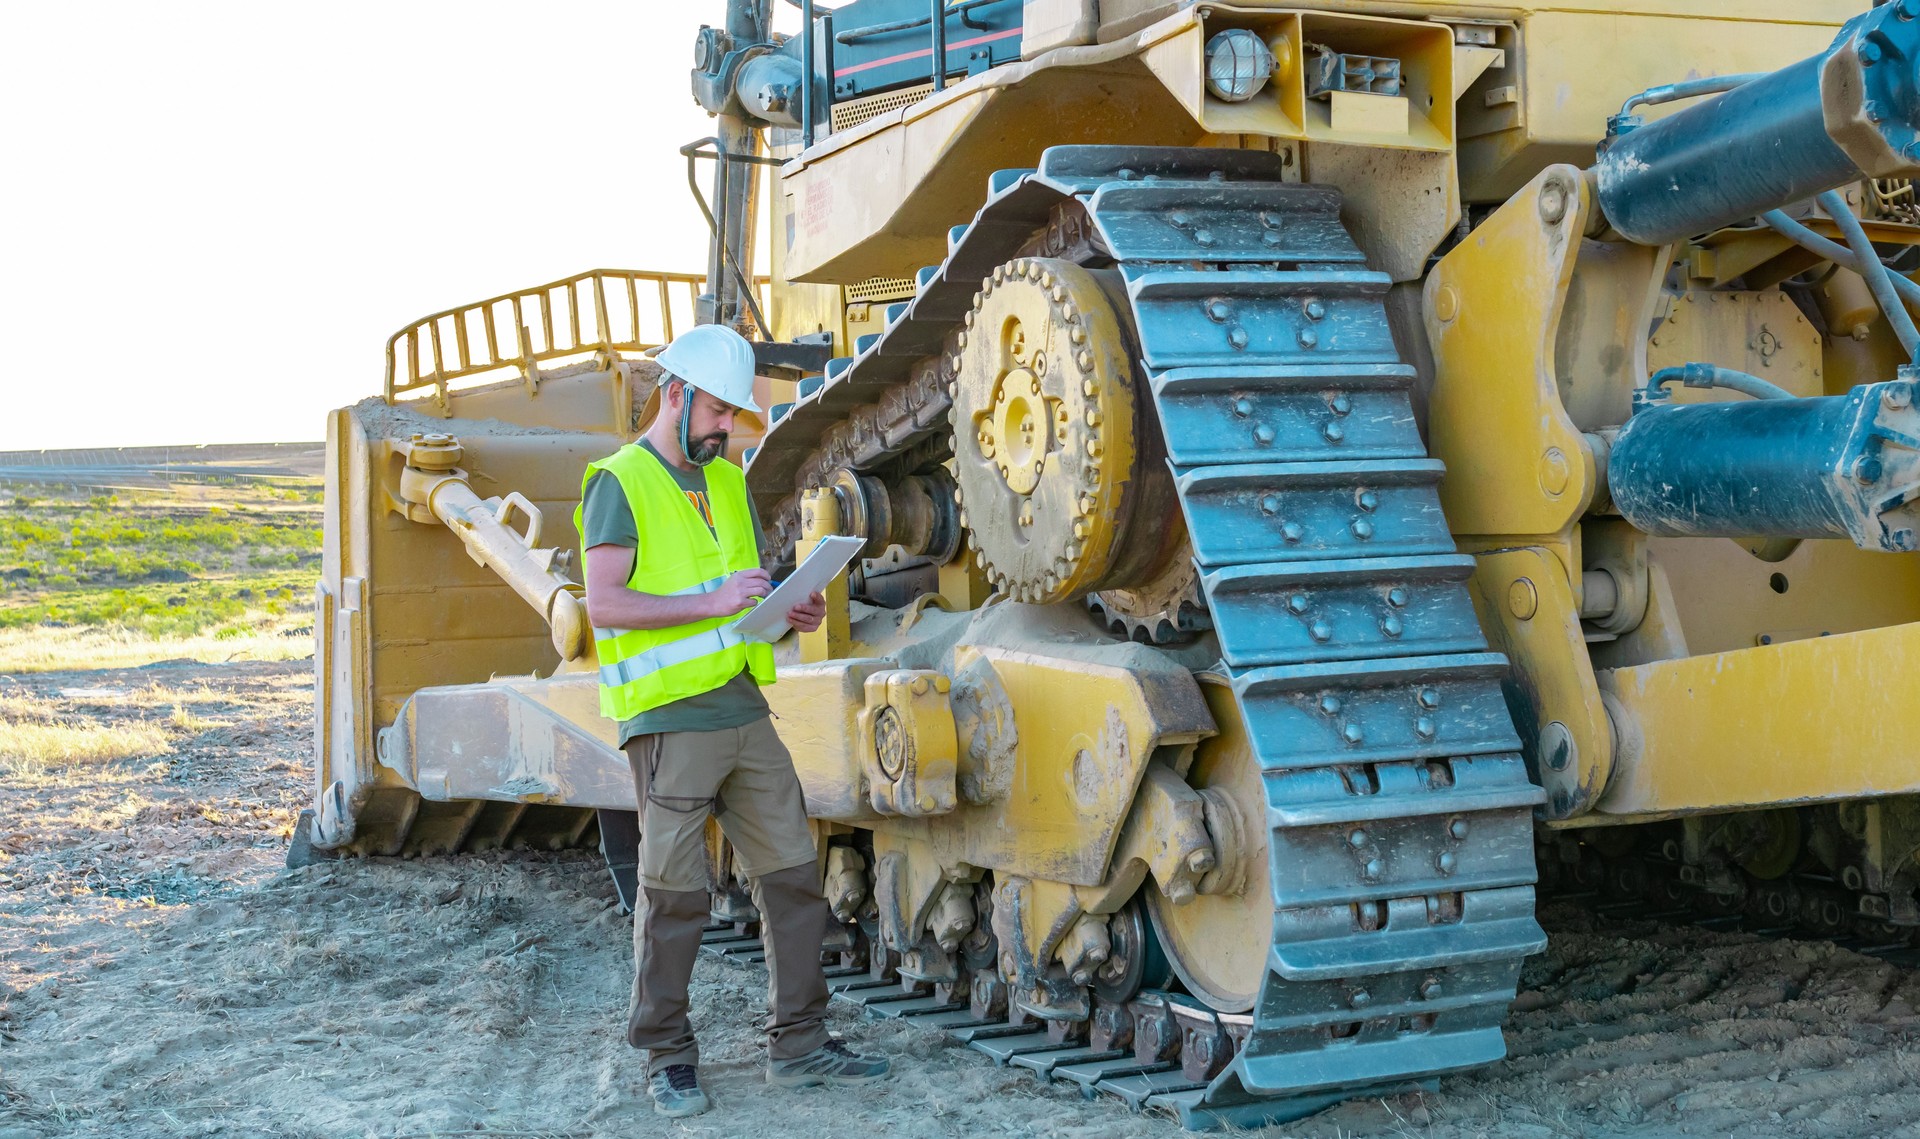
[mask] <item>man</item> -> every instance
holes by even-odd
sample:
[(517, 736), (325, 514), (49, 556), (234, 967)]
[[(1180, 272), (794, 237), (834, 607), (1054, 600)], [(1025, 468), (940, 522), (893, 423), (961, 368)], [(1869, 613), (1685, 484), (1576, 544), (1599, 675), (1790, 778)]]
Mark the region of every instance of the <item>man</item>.
[[(641, 439), (587, 468), (578, 523), (585, 553), (587, 604), (599, 654), (601, 712), (619, 722), (619, 739), (632, 765), (640, 811), (639, 881), (634, 928), (636, 966), (628, 1029), (629, 1044), (649, 1051), (649, 1092), (663, 1115), (690, 1116), (710, 1107), (697, 1076), (698, 1053), (688, 1016), (688, 984), (710, 908), (703, 834), (709, 814), (717, 818), (753, 884), (768, 949), (769, 1001), (767, 1081), (781, 1086), (860, 1083), (885, 1077), (889, 1061), (859, 1055), (828, 1034), (823, 1020), (829, 998), (820, 961), (827, 914), (799, 782), (758, 687), (775, 680), (771, 646), (734, 635), (728, 624), (772, 590), (759, 561), (759, 530), (740, 469), (722, 457), (736, 411), (754, 411), (752, 347), (730, 328), (706, 324), (676, 339), (656, 358), (661, 367), (659, 413)], [(795, 629), (814, 631), (824, 618), (824, 599), (817, 593), (786, 615)]]

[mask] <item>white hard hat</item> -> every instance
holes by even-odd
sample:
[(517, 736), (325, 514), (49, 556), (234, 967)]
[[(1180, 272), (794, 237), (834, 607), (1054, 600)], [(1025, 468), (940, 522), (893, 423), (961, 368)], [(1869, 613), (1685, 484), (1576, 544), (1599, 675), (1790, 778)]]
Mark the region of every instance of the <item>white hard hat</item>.
[(676, 338), (654, 357), (661, 367), (693, 388), (704, 391), (733, 407), (755, 413), (762, 412), (753, 399), (755, 368), (751, 343), (731, 328), (717, 323), (697, 326)]

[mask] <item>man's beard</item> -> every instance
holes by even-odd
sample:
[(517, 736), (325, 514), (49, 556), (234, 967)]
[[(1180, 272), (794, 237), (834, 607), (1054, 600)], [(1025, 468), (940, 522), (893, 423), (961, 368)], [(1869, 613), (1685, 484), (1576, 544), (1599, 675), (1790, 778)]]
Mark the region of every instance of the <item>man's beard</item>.
[(694, 463), (703, 465), (721, 454), (725, 449), (728, 439), (728, 432), (716, 432), (703, 437), (693, 443), (692, 452), (688, 457)]

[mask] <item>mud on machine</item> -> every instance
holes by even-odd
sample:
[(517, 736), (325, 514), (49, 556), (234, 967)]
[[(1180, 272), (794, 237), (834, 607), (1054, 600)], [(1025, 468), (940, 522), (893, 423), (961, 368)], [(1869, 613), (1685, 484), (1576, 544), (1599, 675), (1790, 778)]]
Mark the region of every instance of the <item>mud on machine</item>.
[[(834, 533), (868, 540), (818, 632), (787, 641), (772, 699), (815, 819), (844, 996), (951, 1031), (996, 1058), (1206, 1126), (1276, 1120), (1495, 1061), (1522, 960), (1545, 944), (1533, 915), (1536, 883), (1760, 913), (1838, 933), (1920, 926), (1920, 714), (1893, 683), (1920, 659), (1915, 382), (1920, 1), (1756, 0), (1731, 13), (1685, 0), (1555, 3), (867, 0), (774, 13), (769, 0), (739, 0), (697, 39), (692, 85), (716, 132), (682, 152), (713, 236), (705, 275), (602, 270), (425, 317), (390, 340), (386, 392), (330, 417), (325, 563), (316, 611), (316, 797), (294, 857), (428, 854), (631, 842), (632, 783), (597, 707), (570, 521), (583, 464), (623, 443), (646, 417), (656, 370), (642, 353), (690, 320), (731, 322), (756, 340), (768, 417), (735, 435), (776, 567)], [(756, 918), (717, 833), (711, 847), (716, 948), (744, 950)]]

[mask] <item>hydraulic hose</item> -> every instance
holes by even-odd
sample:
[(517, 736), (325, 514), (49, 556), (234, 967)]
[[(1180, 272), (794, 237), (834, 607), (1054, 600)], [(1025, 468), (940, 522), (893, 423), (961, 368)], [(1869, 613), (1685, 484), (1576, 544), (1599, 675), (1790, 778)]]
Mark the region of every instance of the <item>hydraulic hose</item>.
[(1677, 82), (1651, 87), (1631, 97), (1623, 103), (1617, 119), (1623, 122), (1632, 118), (1634, 110), (1639, 106), (1660, 104), (1703, 95), (1722, 93), (1761, 77), (1768, 73), (1742, 73)]
[(1825, 191), (1816, 200), (1842, 231), (1859, 264), (1857, 271), (1863, 276), (1911, 362), (1920, 351), (1920, 331), (1902, 303), (1892, 281), (1892, 274), (1881, 261), (1862, 225), (1842, 198), (1835, 191)]
[[(1775, 210), (1761, 215), (1761, 220), (1776, 231), (1807, 250), (1837, 265), (1866, 277), (1867, 273), (1861, 266), (1851, 249), (1814, 232), (1781, 211)], [(1909, 304), (1920, 306), (1920, 284), (1902, 275), (1889, 273), (1889, 278), (1896, 291)]]
[(1798, 398), (1790, 392), (1770, 382), (1750, 374), (1705, 363), (1691, 363), (1662, 369), (1652, 375), (1644, 389), (1636, 394), (1634, 402), (1636, 412), (1663, 402), (1666, 398), (1665, 385), (1679, 381), (1688, 387), (1707, 389), (1712, 388), (1730, 390), (1760, 400), (1777, 400)]

